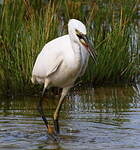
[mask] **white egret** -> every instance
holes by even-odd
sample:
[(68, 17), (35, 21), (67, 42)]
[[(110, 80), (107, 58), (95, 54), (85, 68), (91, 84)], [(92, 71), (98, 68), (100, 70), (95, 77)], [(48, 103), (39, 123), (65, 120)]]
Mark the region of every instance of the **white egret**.
[[(43, 97), (46, 88), (53, 87), (51, 86), (56, 87), (63, 88), (59, 102), (53, 116), (54, 121), (54, 125), (56, 133), (59, 133), (59, 126), (58, 122), (59, 112), (64, 99), (67, 94), (69, 90), (74, 84), (75, 81), (78, 77), (83, 75), (86, 69), (88, 62), (89, 56), (90, 54), (95, 62), (96, 62), (95, 57), (96, 59), (96, 55), (95, 51), (92, 51), (91, 47), (87, 39), (86, 34), (86, 28), (84, 24), (78, 20), (74, 19), (70, 19), (68, 23), (68, 34), (57, 38), (47, 43), (39, 54), (34, 65), (32, 73), (32, 82), (35, 83), (44, 84), (44, 88), (42, 94)], [(49, 126), (47, 121), (44, 115), (42, 105), (42, 99), (40, 99), (39, 106), (39, 111), (48, 129)], [(49, 128), (48, 131), (49, 133)]]

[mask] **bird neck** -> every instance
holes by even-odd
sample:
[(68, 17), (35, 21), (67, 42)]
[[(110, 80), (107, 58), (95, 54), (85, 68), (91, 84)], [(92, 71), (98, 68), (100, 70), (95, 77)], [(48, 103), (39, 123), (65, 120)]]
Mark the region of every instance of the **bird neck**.
[(80, 67), (81, 63), (82, 56), (80, 55), (82, 55), (81, 52), (81, 48), (80, 44), (79, 44), (76, 42), (71, 40), (72, 44), (71, 43), (74, 55), (75, 63), (76, 65), (77, 63), (77, 67)]

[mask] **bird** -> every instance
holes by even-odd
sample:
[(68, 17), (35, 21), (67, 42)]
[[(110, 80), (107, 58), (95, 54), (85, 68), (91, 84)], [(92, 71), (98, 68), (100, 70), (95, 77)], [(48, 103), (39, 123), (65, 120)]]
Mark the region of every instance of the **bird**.
[[(68, 22), (68, 34), (62, 36), (57, 38), (50, 41), (46, 44), (38, 55), (34, 65), (33, 67), (31, 80), (33, 84), (43, 84), (44, 86), (42, 93), (42, 97), (44, 96), (45, 90), (51, 87), (55, 87), (62, 88), (62, 92), (57, 106), (53, 116), (54, 125), (55, 133), (59, 134), (60, 131), (59, 126), (59, 113), (64, 100), (69, 90), (73, 87), (75, 82), (78, 77), (82, 76), (85, 72), (88, 64), (89, 57), (90, 55), (93, 60), (95, 64), (96, 62), (96, 57), (97, 55), (95, 49), (92, 48), (87, 36), (86, 26), (80, 21), (76, 19), (70, 19)], [(43, 106), (42, 104), (43, 98), (41, 98), (38, 105), (38, 110), (41, 115), (44, 122), (45, 122), (47, 129), (48, 127), (48, 132), (51, 132), (50, 127), (46, 118), (43, 111)]]

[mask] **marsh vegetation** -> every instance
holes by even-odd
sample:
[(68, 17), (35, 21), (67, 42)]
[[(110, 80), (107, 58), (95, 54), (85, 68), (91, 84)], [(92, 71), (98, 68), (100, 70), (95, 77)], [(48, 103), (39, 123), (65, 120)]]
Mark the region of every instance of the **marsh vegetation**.
[(36, 89), (31, 84), (30, 79), (33, 65), (37, 55), (46, 43), (56, 37), (67, 34), (67, 23), (70, 18), (75, 18), (81, 20), (86, 24), (91, 41), (98, 54), (98, 63), (96, 66), (90, 61), (90, 63), (86, 73), (81, 79), (82, 83), (89, 82), (97, 85), (110, 82), (111, 83), (123, 83), (121, 82), (129, 83), (135, 80), (136, 77), (139, 73), (139, 46), (140, 42), (139, 37), (139, 26), (138, 22), (139, 12), (139, 1), (137, 0), (131, 1), (123, 0), (112, 1), (114, 0), (103, 1), (99, 0), (93, 1), (83, 0), (71, 1), (67, 0), (53, 1), (36, 0), (32, 1), (28, 0), (4, 0), (3, 4), (0, 7), (0, 61), (0, 93), (2, 94), (11, 95), (19, 93), (29, 93)]

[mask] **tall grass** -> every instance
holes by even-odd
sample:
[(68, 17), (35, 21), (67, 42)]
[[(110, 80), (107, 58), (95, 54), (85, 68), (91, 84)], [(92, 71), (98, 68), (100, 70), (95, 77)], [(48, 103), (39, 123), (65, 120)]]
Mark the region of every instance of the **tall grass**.
[(30, 81), (31, 73), (36, 57), (44, 45), (46, 43), (52, 39), (67, 33), (67, 23), (70, 18), (75, 18), (81, 20), (86, 24), (91, 41), (96, 49), (98, 54), (98, 63), (96, 66), (91, 61), (85, 75), (82, 79), (83, 81), (88, 81), (100, 84), (110, 80), (111, 83), (124, 81), (131, 82), (138, 73), (137, 65), (139, 65), (138, 48), (137, 43), (133, 45), (132, 35), (135, 31), (136, 26), (134, 20), (136, 20), (137, 1), (129, 2), (131, 1), (123, 1), (119, 0), (115, 1), (111, 0), (103, 2), (99, 0), (95, 1), (71, 1), (67, 0), (53, 1), (46, 2), (42, 0), (36, 0), (32, 1), (26, 0), (5, 0), (3, 5), (0, 8), (0, 21), (1, 19), (0, 29), (0, 90), (2, 94), (30, 93), (31, 89), (33, 89), (32, 85)]

